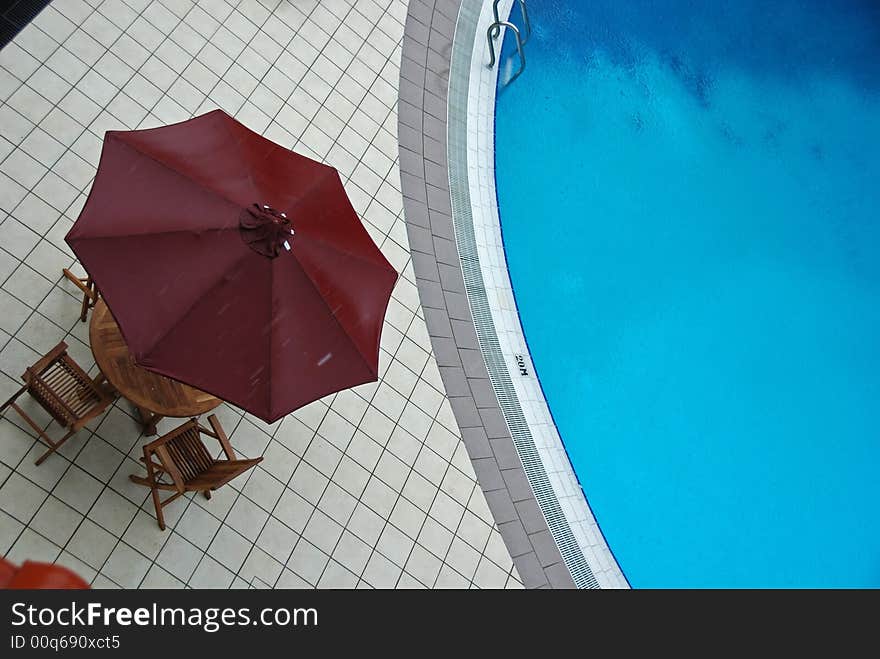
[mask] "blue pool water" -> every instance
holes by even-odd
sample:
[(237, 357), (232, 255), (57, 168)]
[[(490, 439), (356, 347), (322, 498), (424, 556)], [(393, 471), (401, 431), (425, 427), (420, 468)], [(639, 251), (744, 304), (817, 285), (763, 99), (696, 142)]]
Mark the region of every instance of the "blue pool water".
[(535, 33), (526, 46), (529, 67), (496, 100), (496, 175), (504, 241), (519, 312), (541, 384), (588, 501), (619, 564), (634, 587), (880, 587), (880, 27), (880, 3), (873, 0), (528, 0)]

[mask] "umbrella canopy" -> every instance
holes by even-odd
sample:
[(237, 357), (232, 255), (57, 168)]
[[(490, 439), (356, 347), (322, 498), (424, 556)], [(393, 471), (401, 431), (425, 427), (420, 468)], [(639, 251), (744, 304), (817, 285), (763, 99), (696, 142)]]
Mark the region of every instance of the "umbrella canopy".
[(338, 390), (377, 379), (379, 343), (384, 315), (397, 274), (366, 232), (346, 195), (337, 170), (288, 150), (254, 133), (219, 109), (175, 125), (145, 130), (107, 132), (95, 181), (85, 206), (65, 238), (109, 305), (136, 362), (145, 368), (202, 389), (271, 422), (307, 403)]

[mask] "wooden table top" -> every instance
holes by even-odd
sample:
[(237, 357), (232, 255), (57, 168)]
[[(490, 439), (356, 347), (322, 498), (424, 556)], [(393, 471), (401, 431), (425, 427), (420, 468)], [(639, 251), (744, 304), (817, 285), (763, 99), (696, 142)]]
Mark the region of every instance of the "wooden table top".
[(170, 417), (191, 417), (200, 415), (217, 407), (223, 401), (198, 389), (147, 370), (136, 365), (109, 308), (101, 297), (95, 305), (90, 324), (90, 338), (91, 348), (97, 364), (107, 379), (120, 394), (137, 406), (159, 415)]

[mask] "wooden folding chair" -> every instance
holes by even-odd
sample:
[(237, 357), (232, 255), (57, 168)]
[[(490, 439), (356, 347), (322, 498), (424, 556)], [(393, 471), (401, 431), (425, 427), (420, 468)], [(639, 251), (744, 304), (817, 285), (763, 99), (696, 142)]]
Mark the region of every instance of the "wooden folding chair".
[(69, 270), (65, 268), (62, 271), (65, 277), (75, 284), (83, 293), (83, 297), (80, 320), (84, 322), (86, 321), (88, 310), (94, 307), (99, 297), (99, 291), (90, 277), (81, 278), (74, 274)]
[[(105, 382), (103, 374), (93, 380), (67, 353), (67, 344), (62, 341), (32, 366), (27, 368), (22, 377), (25, 383), (0, 409), (0, 415), (10, 405), (36, 431), (42, 441), (51, 447), (36, 460), (36, 465), (40, 464), (74, 434), (87, 424), (90, 420), (103, 413), (115, 397), (115, 391)], [(15, 402), (26, 390), (57, 422), (69, 431), (60, 439), (54, 442), (41, 427)]]
[[(198, 419), (194, 418), (159, 438), (144, 446), (144, 455), (140, 460), (146, 464), (147, 478), (130, 474), (131, 481), (150, 487), (160, 529), (165, 530), (162, 508), (187, 492), (200, 491), (209, 499), (210, 493), (253, 467), (262, 461), (262, 457), (251, 459), (237, 459), (230, 443), (215, 415), (209, 415), (210, 430), (200, 425)], [(199, 435), (207, 435), (218, 440), (226, 456), (225, 460), (214, 460)], [(159, 490), (173, 491), (173, 495), (162, 501), (159, 495)], [(171, 479), (170, 483), (161, 480), (164, 474)]]

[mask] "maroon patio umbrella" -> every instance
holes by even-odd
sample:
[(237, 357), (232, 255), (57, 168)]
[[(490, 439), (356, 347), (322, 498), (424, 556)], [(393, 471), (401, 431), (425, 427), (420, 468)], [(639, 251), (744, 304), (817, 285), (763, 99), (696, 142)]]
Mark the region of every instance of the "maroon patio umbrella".
[(335, 169), (288, 150), (254, 133), (219, 109), (178, 124), (148, 130), (107, 131), (96, 177), (85, 207), (65, 239), (104, 296), (138, 365), (201, 389), (271, 422), (305, 404), (335, 391), (377, 379), (379, 343), (383, 318), (397, 274), (362, 227)]

